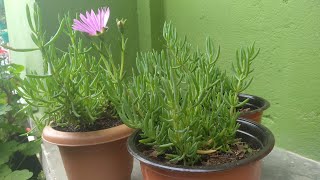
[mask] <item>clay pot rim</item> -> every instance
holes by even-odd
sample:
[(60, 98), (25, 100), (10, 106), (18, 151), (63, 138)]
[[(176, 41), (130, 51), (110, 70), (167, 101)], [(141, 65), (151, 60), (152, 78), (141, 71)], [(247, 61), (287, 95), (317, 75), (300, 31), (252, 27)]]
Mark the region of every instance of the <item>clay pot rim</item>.
[(239, 97), (248, 98), (250, 102), (251, 101), (257, 101), (261, 103), (262, 104), (264, 105), (260, 106), (253, 103), (249, 103), (252, 104), (253, 104), (258, 107), (257, 109), (244, 112), (241, 112), (241, 115), (245, 115), (252, 114), (259, 112), (261, 112), (269, 108), (270, 106), (270, 102), (263, 98), (258, 96), (247, 94), (241, 93), (237, 96)]
[(131, 135), (134, 130), (128, 127), (124, 124), (118, 126), (106, 129), (94, 131), (84, 132), (67, 132), (59, 131), (54, 129), (50, 126), (46, 126), (43, 131), (42, 136), (43, 141), (48, 142), (48, 143), (60, 146), (72, 147), (87, 146), (103, 144), (109, 142), (117, 141), (117, 140), (125, 138)]
[(212, 166), (193, 166), (195, 167), (190, 166), (174, 165), (162, 163), (154, 160), (145, 155), (138, 150), (135, 145), (139, 136), (140, 130), (136, 130), (128, 139), (128, 150), (131, 155), (138, 160), (146, 165), (151, 166), (162, 169), (168, 171), (172, 171), (192, 173), (204, 173), (219, 172), (229, 170), (241, 166), (249, 164), (253, 162), (261, 160), (263, 158), (271, 152), (275, 144), (274, 136), (270, 130), (264, 126), (255, 122), (246, 119), (240, 118), (236, 121), (241, 125), (238, 131), (238, 133), (242, 133), (251, 137), (254, 139), (258, 139), (259, 138), (249, 133), (244, 130), (241, 130), (241, 126), (245, 129), (249, 129), (257, 131), (256, 134), (263, 133), (264, 139), (264, 147), (257, 153), (249, 157), (238, 161)]

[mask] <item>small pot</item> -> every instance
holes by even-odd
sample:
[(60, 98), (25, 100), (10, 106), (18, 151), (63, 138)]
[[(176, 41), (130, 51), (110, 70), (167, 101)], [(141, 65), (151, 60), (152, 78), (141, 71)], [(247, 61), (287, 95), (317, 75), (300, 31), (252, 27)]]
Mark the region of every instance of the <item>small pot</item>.
[(240, 102), (242, 102), (246, 100), (246, 99), (250, 99), (249, 100), (243, 107), (243, 109), (248, 109), (250, 110), (241, 112), (240, 117), (248, 119), (254, 121), (258, 123), (261, 123), (261, 119), (263, 114), (263, 111), (270, 107), (270, 103), (266, 100), (260, 97), (252, 95), (246, 94), (239, 94), (238, 97)]
[(237, 132), (236, 136), (249, 144), (255, 148), (260, 148), (258, 152), (247, 158), (233, 162), (212, 166), (191, 166), (173, 165), (154, 160), (145, 155), (136, 148), (139, 143), (140, 135), (141, 131), (137, 131), (130, 136), (128, 140), (128, 150), (134, 157), (140, 161), (141, 169), (144, 180), (209, 180), (259, 180), (261, 173), (261, 159), (271, 152), (275, 142), (273, 134), (265, 127), (259, 124), (243, 119), (237, 119), (240, 126)]
[(46, 126), (43, 131), (42, 137), (44, 141), (53, 144), (58, 145), (65, 169), (69, 180), (103, 180), (107, 179), (114, 180), (130, 180), (131, 173), (133, 164), (133, 160), (127, 150), (126, 143), (128, 137), (134, 130), (124, 125), (119, 126), (103, 130), (87, 132), (66, 132), (58, 131), (49, 126)]

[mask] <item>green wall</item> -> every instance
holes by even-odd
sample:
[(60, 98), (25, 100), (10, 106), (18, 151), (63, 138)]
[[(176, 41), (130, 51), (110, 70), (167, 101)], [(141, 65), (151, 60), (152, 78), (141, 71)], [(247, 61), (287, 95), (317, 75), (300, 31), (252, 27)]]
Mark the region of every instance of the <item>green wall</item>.
[[(5, 7), (6, 13), (6, 18), (9, 37), (10, 41), (10, 45), (16, 48), (32, 48), (36, 47), (32, 41), (30, 37), (31, 31), (27, 22), (25, 12), (26, 8), (26, 4), (32, 4), (35, 0), (4, 0)], [(39, 51), (26, 53), (18, 52), (10, 52), (11, 60), (16, 63), (26, 66), (27, 71), (36, 69), (41, 70), (43, 66), (39, 63), (39, 59), (41, 59), (41, 55)]]
[[(139, 47), (138, 21), (137, 14), (137, 2), (130, 0), (96, 0), (92, 1), (84, 0), (67, 0), (69, 1), (61, 0), (40, 0), (39, 5), (41, 9), (44, 27), (48, 36), (53, 36), (59, 26), (58, 19), (58, 15), (64, 16), (63, 15), (69, 12), (72, 17), (73, 17), (80, 12), (82, 13), (88, 10), (94, 9), (95, 11), (100, 7), (106, 6), (110, 7), (110, 18), (108, 24), (109, 28), (108, 33), (110, 38), (108, 40), (112, 48), (116, 59), (120, 54), (120, 45), (119, 41), (120, 37), (116, 25), (116, 18), (122, 18), (127, 19), (126, 28), (126, 35), (128, 39), (127, 48), (127, 58), (125, 64), (127, 68), (134, 66), (136, 52), (138, 51)], [(31, 4), (35, 1), (33, 0), (5, 0), (5, 5), (7, 17), (10, 40), (10, 45), (14, 47), (25, 48), (33, 46), (30, 36), (30, 32), (26, 17), (25, 10), (26, 3)], [(36, 67), (33, 69), (41, 69), (40, 56), (35, 56), (34, 53), (20, 53), (12, 52), (12, 59), (16, 62), (25, 65), (28, 71), (31, 67)], [(65, 37), (63, 37), (59, 40), (58, 45), (65, 45), (64, 41)]]
[(138, 9), (137, 14), (138, 12), (139, 34), (139, 40), (140, 50), (142, 51), (146, 51), (152, 49), (150, 48), (159, 49), (161, 48), (162, 41), (163, 42), (161, 38), (162, 32), (161, 30), (163, 26), (164, 21), (163, 10), (163, 2), (161, 1), (149, 0), (137, 0)]
[(242, 46), (249, 45), (255, 41), (257, 46), (261, 48), (260, 54), (254, 63), (254, 82), (246, 92), (264, 97), (271, 102), (271, 107), (265, 114), (271, 116), (262, 120), (275, 133), (277, 145), (289, 150), (319, 161), (320, 157), (320, 45), (320, 0), (270, 0), (266, 1), (256, 0), (197, 0), (163, 0), (163, 12), (166, 20), (171, 20), (182, 35), (187, 35), (192, 44), (196, 44), (203, 47), (206, 36), (212, 37), (217, 45), (220, 44), (222, 48), (220, 63), (224, 68), (230, 69), (230, 63), (235, 57), (235, 50)]

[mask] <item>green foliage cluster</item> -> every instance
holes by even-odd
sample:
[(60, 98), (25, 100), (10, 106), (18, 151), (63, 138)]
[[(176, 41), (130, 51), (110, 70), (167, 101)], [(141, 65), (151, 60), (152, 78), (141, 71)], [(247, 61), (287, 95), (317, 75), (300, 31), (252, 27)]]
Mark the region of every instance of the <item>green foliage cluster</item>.
[[(16, 93), (15, 89), (21, 84), (20, 73), (23, 71), (24, 67), (20, 65), (8, 62), (8, 57), (4, 56), (0, 60), (0, 153), (0, 179), (8, 180), (15, 179), (28, 179), (33, 176), (33, 173), (27, 170), (20, 170), (19, 164), (13, 162), (13, 156), (18, 152), (22, 154), (25, 159), (28, 156), (34, 155), (40, 151), (40, 145), (41, 141), (37, 140), (38, 141), (28, 142), (24, 136), (20, 137), (21, 134), (25, 133), (25, 129), (24, 127), (27, 119), (26, 110), (21, 103), (19, 103), (20, 96)], [(22, 158), (20, 164), (24, 161)]]
[(206, 42), (206, 51), (202, 52), (198, 49), (194, 48), (184, 39), (178, 39), (176, 30), (170, 23), (166, 23), (163, 32), (163, 37), (166, 43), (166, 47), (160, 52), (153, 51), (139, 54), (136, 62), (138, 73), (133, 75), (132, 81), (125, 89), (119, 97), (117, 105), (117, 110), (121, 118), (128, 126), (142, 130), (140, 143), (153, 147), (156, 151), (158, 155), (164, 154), (167, 159), (173, 163), (182, 163), (186, 165), (192, 165), (200, 161), (201, 154), (211, 153), (218, 150), (226, 152), (230, 149), (230, 145), (236, 142), (235, 136), (236, 131), (239, 126), (236, 121), (239, 115), (237, 109), (247, 102), (239, 102), (238, 98), (238, 94), (249, 86), (251, 80), (248, 75), (252, 72), (251, 65), (253, 60), (257, 55), (259, 51), (255, 50), (254, 46), (237, 51), (237, 58), (235, 62), (232, 66), (233, 74), (229, 75), (219, 69), (216, 64), (220, 53), (220, 47), (216, 49), (209, 38)]
[(0, 149), (1, 153), (0, 162), (0, 179), (7, 180), (17, 179), (18, 180), (26, 180), (32, 177), (33, 177), (33, 172), (29, 171), (28, 169), (24, 169), (20, 170), (20, 166), (23, 162), (26, 159), (21, 159), (21, 162), (17, 164), (16, 166), (17, 162), (13, 162), (15, 153), (19, 152), (20, 153), (25, 157), (34, 155), (40, 152), (40, 147), (41, 141), (38, 141), (40, 140), (25, 143), (19, 142), (15, 140), (11, 140), (4, 142), (0, 142)]
[[(61, 126), (69, 126), (85, 128), (94, 123), (97, 119), (101, 119), (106, 113), (113, 116), (117, 115), (111, 102), (110, 94), (115, 93), (109, 91), (118, 91), (117, 84), (122, 81), (124, 74), (123, 69), (124, 55), (126, 40), (121, 32), (121, 63), (119, 66), (114, 63), (110, 47), (104, 43), (104, 37), (106, 33), (101, 34), (97, 37), (89, 37), (91, 42), (84, 42), (83, 37), (79, 32), (72, 30), (72, 22), (70, 16), (66, 16), (61, 19), (59, 28), (54, 36), (48, 40), (42, 26), (39, 6), (35, 3), (34, 12), (32, 16), (27, 5), (27, 14), (29, 25), (32, 31), (31, 37), (38, 48), (32, 49), (11, 49), (15, 51), (29, 51), (40, 50), (42, 54), (44, 69), (43, 75), (34, 71), (27, 75), (18, 91), (30, 106), (41, 108), (43, 111), (43, 116), (36, 120), (39, 126), (42, 124), (47, 124), (52, 121)], [(69, 43), (66, 50), (59, 49), (54, 42), (61, 36), (69, 38)], [(122, 19), (123, 25), (125, 21)]]

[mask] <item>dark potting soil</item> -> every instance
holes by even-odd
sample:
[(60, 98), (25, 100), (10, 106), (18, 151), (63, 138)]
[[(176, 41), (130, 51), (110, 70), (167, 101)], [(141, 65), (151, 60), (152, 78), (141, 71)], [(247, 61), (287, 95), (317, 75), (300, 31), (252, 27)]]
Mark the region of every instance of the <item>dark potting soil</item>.
[(240, 113), (244, 113), (258, 109), (260, 107), (255, 106), (251, 104), (247, 104), (249, 103), (246, 104), (242, 107), (237, 109)]
[(247, 158), (259, 151), (259, 149), (254, 149), (251, 147), (246, 143), (242, 142), (239, 142), (231, 146), (230, 152), (222, 152), (216, 151), (218, 152), (207, 155), (204, 155), (201, 164), (205, 166), (209, 166), (222, 164), (236, 161)]
[(122, 124), (123, 124), (119, 118), (118, 116), (105, 115), (105, 117), (101, 119), (98, 119), (92, 124), (84, 126), (74, 126), (70, 125), (66, 126), (55, 126), (51, 128), (54, 128), (56, 130), (66, 132), (85, 132), (101, 130), (110, 128), (118, 126)]
[[(230, 145), (230, 151), (228, 152), (217, 151), (213, 153), (206, 155), (201, 155), (201, 161), (193, 165), (196, 166), (211, 166), (223, 164), (232, 162), (247, 158), (259, 151), (259, 149), (255, 149), (251, 147), (246, 143), (239, 140), (237, 143)], [(149, 146), (144, 145), (139, 143), (138, 147), (139, 151), (143, 152), (144, 155), (149, 157), (154, 160), (166, 164), (173, 164), (170, 162), (166, 159), (164, 154), (157, 156), (157, 154), (156, 150)], [(181, 161), (174, 165), (183, 165)], [(172, 152), (167, 152), (170, 153)]]

